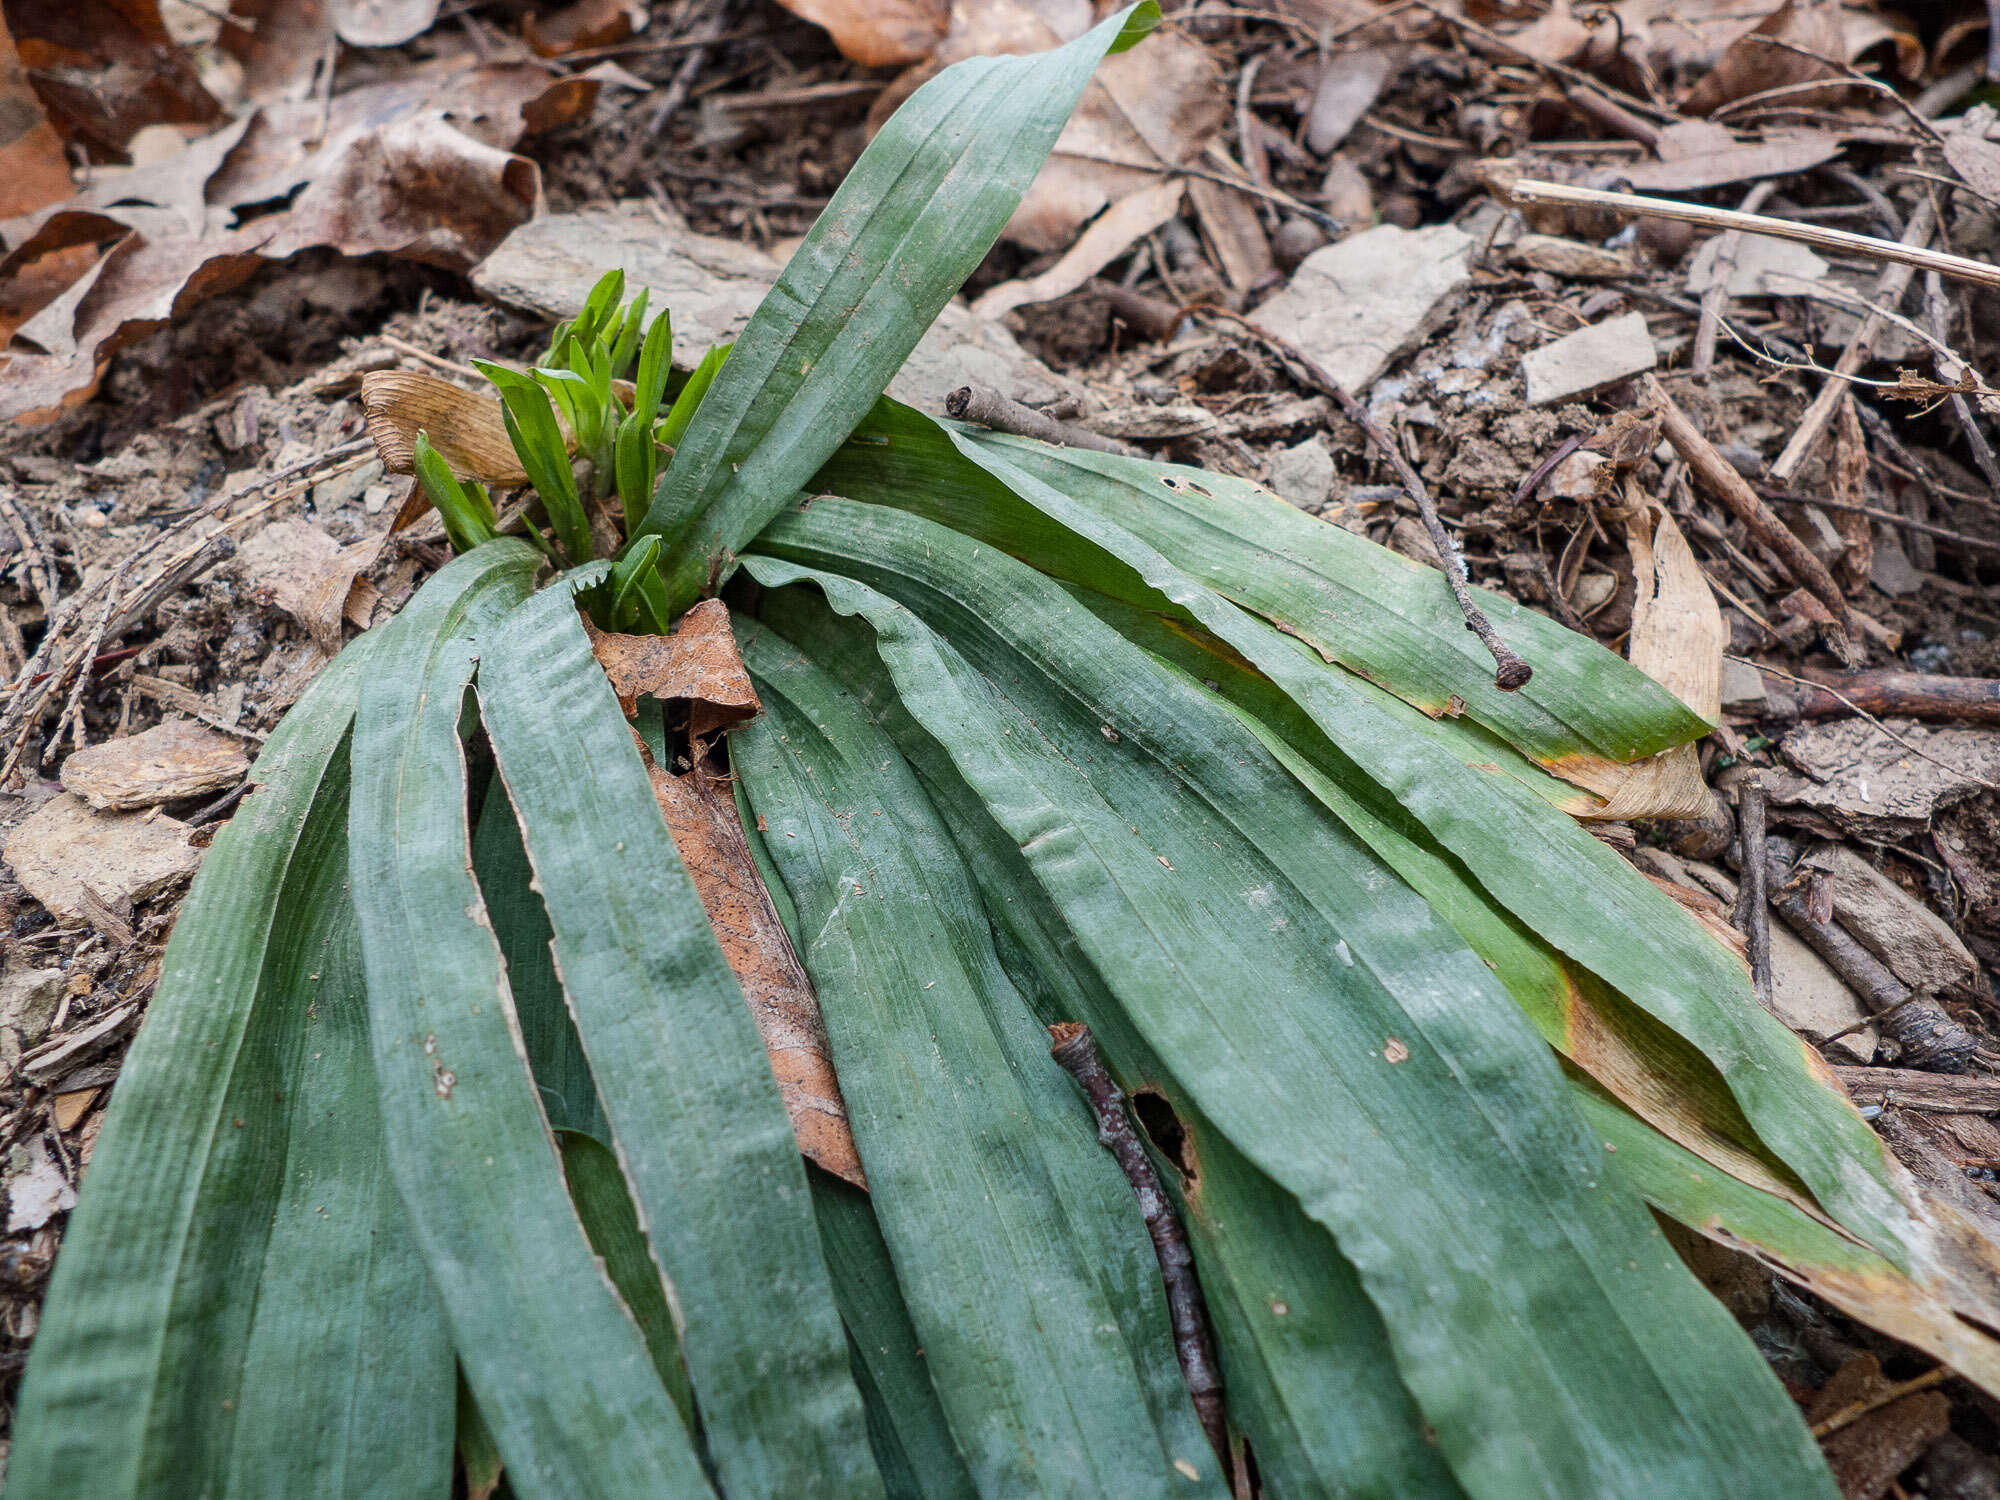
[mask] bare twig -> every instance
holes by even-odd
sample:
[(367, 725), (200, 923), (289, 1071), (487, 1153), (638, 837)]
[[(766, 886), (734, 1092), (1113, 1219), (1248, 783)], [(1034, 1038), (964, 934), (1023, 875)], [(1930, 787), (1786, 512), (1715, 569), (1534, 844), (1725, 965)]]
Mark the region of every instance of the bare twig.
[(29, 575), (44, 610), (45, 621), (52, 627), (58, 595), (58, 580), (55, 565), (46, 545), (31, 517), (18, 505), (10, 488), (0, 484), (0, 515), (17, 538), (29, 565)]
[[(1996, 495), (2000, 497), (2000, 460), (1966, 396), (1956, 391), (1949, 400), (1977, 465)], [(1939, 345), (1949, 347), (1949, 306), (1940, 274), (1927, 271), (1925, 281), (1926, 314), (1932, 335)], [(1960, 372), (1970, 370), (1965, 361), (1952, 354), (1938, 354), (1935, 361), (1938, 378), (1947, 383), (1957, 381)]]
[(1445, 577), (1470, 631), (1480, 639), (1496, 662), (1495, 684), (1501, 691), (1517, 691), (1531, 681), (1532, 667), (1508, 646), (1471, 596), (1469, 579), (1460, 547), (1444, 527), (1431, 495), (1401, 450), (1364, 405), (1353, 397), (1321, 366), (1293, 344), (1230, 309), (1206, 302), (1189, 307), (1189, 311), (1229, 321), (1243, 328), (1305, 380), (1332, 399), (1386, 459), (1416, 506), (1442, 563)]
[[(1779, 484), (1789, 484), (1829, 430), (1849, 392), (1843, 380), (1836, 379), (1823, 386), (1772, 467), (1772, 475)], [(1871, 356), (1873, 343), (1890, 320), (1877, 309), (1871, 309), (1863, 318), (1833, 370), (1837, 377), (1853, 376)], [(1908, 261), (1892, 261), (1879, 275), (1871, 300), (1893, 313), (1918, 268)], [(1936, 227), (1936, 206), (1927, 196), (1911, 215), (1897, 247), (1912, 250), (1925, 249)]]
[(1699, 481), (1783, 562), (1793, 581), (1803, 587), (1826, 608), (1835, 621), (1834, 651), (1845, 660), (1852, 659), (1851, 620), (1843, 593), (1822, 562), (1790, 531), (1736, 470), (1694, 425), (1655, 376), (1645, 377), (1645, 396), (1662, 414), (1662, 433)]
[(1171, 1202), (1127, 1112), (1125, 1096), (1107, 1072), (1088, 1026), (1066, 1021), (1050, 1027), (1052, 1058), (1076, 1081), (1089, 1102), (1096, 1119), (1100, 1144), (1112, 1153), (1135, 1193), (1161, 1268), (1177, 1356), (1202, 1427), (1226, 1472), (1230, 1465), (1221, 1376), (1192, 1253)]
[(1752, 977), (1757, 999), (1768, 1008), (1772, 1004), (1773, 986), (1769, 916), (1766, 886), (1767, 794), (1760, 777), (1752, 775), (1742, 784), (1738, 810), (1742, 882), (1734, 915), (1735, 925), (1747, 936)]
[(1906, 1069), (1845, 1066), (1834, 1069), (1853, 1102), (1859, 1105), (1875, 1104), (1941, 1113), (2000, 1114), (2000, 1079), (1938, 1074)]
[(2000, 553), (2000, 541), (1971, 535), (1882, 508), (1817, 496), (1802, 495), (1785, 490), (1759, 486), (1756, 491), (1771, 502), (1814, 506), (1824, 509), (1859, 514), (1898, 528), (1944, 540), (1967, 550)]
[(1515, 203), (1565, 204), (1594, 207), (1631, 215), (1664, 218), (1720, 229), (1733, 229), (1785, 239), (1881, 261), (1891, 261), (2000, 289), (2000, 266), (1936, 250), (1911, 246), (1871, 236), (1771, 217), (1640, 195), (1582, 188), (1524, 178), (1514, 184), (1510, 192)]
[(1796, 705), (1788, 705), (1785, 711), (1803, 718), (1825, 718), (1853, 712), (1857, 705), (1875, 714), (1939, 721), (2000, 726), (2000, 680), (1942, 676), (1896, 671), (1873, 671), (1838, 675), (1805, 667), (1806, 689)]
[(1139, 450), (1122, 442), (1055, 419), (987, 387), (967, 385), (948, 394), (944, 402), (947, 415), (1000, 432), (1032, 438), (1040, 441), (1129, 457), (1143, 457)]
[(1875, 1014), (1884, 1037), (1897, 1046), (1903, 1062), (1944, 1072), (1963, 1072), (1979, 1049), (1975, 1038), (1944, 1012), (1933, 997), (1917, 995), (1837, 921), (1816, 919), (1805, 891), (1790, 881), (1797, 851), (1788, 841), (1774, 837), (1766, 840), (1768, 899), (1789, 926), (1831, 966)]
[[(1713, 279), (1701, 298), (1701, 313), (1690, 363), (1691, 374), (1705, 374), (1713, 366), (1717, 336), (1723, 311), (1729, 300), (1728, 285), (1734, 273), (1741, 249), (1743, 230), (1727, 230), (1721, 236), (1711, 274)], [(1775, 190), (1776, 182), (1768, 180), (1753, 185), (1740, 204), (1739, 212), (1756, 213)]]
[(1939, 767), (1953, 776), (1989, 791), (2000, 792), (2000, 784), (1976, 776), (1939, 758), (1890, 728), (1876, 715), (1836, 688), (1823, 681), (1815, 681), (1764, 663), (1752, 662), (1732, 655), (1729, 659), (1735, 660), (1790, 682), (1825, 692), (1888, 738), (1919, 758)]
[(1903, 1382), (1886, 1386), (1874, 1394), (1849, 1404), (1811, 1428), (1814, 1438), (1826, 1437), (1868, 1414), (1901, 1399), (1939, 1385), (1952, 1374), (1948, 1367), (1940, 1365), (1925, 1374)]

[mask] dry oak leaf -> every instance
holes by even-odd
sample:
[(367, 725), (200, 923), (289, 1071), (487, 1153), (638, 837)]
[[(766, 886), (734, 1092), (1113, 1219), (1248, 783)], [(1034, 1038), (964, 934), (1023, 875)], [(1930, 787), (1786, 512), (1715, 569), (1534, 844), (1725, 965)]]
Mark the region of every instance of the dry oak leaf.
[(223, 108), (201, 83), (193, 58), (173, 41), (162, 22), (156, 0), (14, 0), (5, 10), (19, 56), (51, 122), (65, 140), (83, 146), (96, 161), (122, 161), (127, 142), (142, 128), (154, 124), (208, 125), (223, 118)]
[(631, 635), (601, 631), (585, 616), (584, 623), (594, 653), (629, 717), (639, 696), (650, 696), (662, 701), (687, 700), (693, 705), (691, 729), (696, 738), (755, 716), (762, 708), (735, 644), (727, 606), (714, 599), (699, 602), (676, 622), (671, 636)]
[(802, 1154), (817, 1165), (859, 1188), (867, 1185), (833, 1065), (831, 1047), (813, 988), (755, 867), (728, 784), (698, 771), (680, 777), (648, 763), (648, 770), (660, 809), (727, 959), (742, 988), (768, 1057)]
[(844, 56), (866, 67), (904, 66), (923, 62), (931, 57), (946, 34), (952, 8), (946, 0), (780, 0), (788, 10), (826, 29)]

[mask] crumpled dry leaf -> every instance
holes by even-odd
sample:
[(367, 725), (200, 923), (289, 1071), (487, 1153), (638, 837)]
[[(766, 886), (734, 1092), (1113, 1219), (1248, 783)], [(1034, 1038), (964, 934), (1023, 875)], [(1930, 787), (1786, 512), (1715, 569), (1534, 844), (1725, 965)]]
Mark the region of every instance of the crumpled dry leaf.
[(641, 694), (664, 701), (685, 700), (691, 702), (691, 732), (697, 739), (755, 716), (762, 709), (734, 641), (727, 607), (718, 600), (705, 600), (695, 605), (675, 623), (671, 636), (621, 634), (601, 631), (585, 617), (584, 623), (595, 655), (629, 716)]
[(458, 477), (476, 479), (490, 487), (518, 487), (528, 480), (505, 428), (501, 403), (492, 393), (469, 390), (437, 376), (421, 372), (396, 370), (371, 372), (363, 377), (361, 393), (368, 431), (387, 470), (401, 474), (414, 473), (414, 444), (419, 431), (427, 434), (432, 445)]
[(524, 64), (426, 69), (337, 97), (325, 112), (306, 104), (267, 105), (175, 157), (0, 226), (11, 249), (0, 265), (0, 306), (29, 303), (24, 292), (57, 256), (107, 246), (55, 296), (36, 284), (33, 316), (17, 328), (0, 393), (0, 419), (43, 419), (88, 398), (115, 351), (165, 326), (198, 301), (239, 284), (262, 264), (322, 245), (349, 255), (383, 253), (461, 270), (475, 263), (540, 208), (540, 180), (533, 163), (507, 150), (526, 131), (571, 118), (590, 102), (595, 85)]
[[(1109, 57), (1100, 65), (1046, 163), (1003, 234), (1034, 251), (1062, 250), (1109, 205), (1158, 182), (1164, 173), (1197, 157), (1228, 120), (1228, 103), (1222, 80), (1205, 47), (1183, 34), (1161, 30), (1141, 48)], [(870, 109), (870, 129), (877, 128), (917, 86), (950, 64), (971, 56), (1036, 53), (1074, 39), (1115, 8), (1104, 0), (781, 0), (790, 10), (827, 28), (846, 57), (871, 66), (909, 64)]]
[(64, 139), (84, 146), (96, 160), (121, 160), (130, 137), (149, 124), (206, 125), (222, 119), (223, 108), (201, 83), (191, 57), (173, 43), (162, 22), (156, 0), (14, 0), (5, 14), (19, 54), (50, 121)]
[[(1786, 0), (1785, 4), (1729, 46), (1683, 100), (1683, 108), (1690, 114), (1706, 116), (1725, 103), (1776, 88), (1824, 79), (1845, 80), (1840, 68), (1786, 48), (1763, 45), (1758, 38), (1779, 40), (1830, 59), (1846, 60), (1846, 47), (1842, 9), (1837, 0)], [(1827, 104), (1838, 98), (1837, 91), (1790, 96), (1790, 102)]]
[[(307, 521), (283, 520), (266, 527), (244, 543), (232, 565), (254, 600), (286, 613), (305, 627), (315, 643), (330, 656), (341, 648), (342, 624), (360, 587), (359, 574), (375, 560), (385, 539), (380, 534), (344, 547), (325, 532)], [(365, 627), (365, 618), (354, 622)]]
[(698, 771), (679, 777), (649, 763), (648, 770), (664, 818), (732, 970), (736, 974), (764, 1044), (802, 1156), (857, 1187), (867, 1186), (840, 1089), (816, 995), (757, 871), (727, 784)]

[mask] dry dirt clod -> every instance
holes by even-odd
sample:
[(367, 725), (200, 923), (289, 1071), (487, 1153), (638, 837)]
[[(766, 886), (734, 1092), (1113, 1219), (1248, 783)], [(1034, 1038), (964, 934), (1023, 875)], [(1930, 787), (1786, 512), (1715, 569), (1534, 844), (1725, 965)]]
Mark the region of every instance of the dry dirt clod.
[(49, 801), (9, 834), (3, 852), (25, 891), (63, 921), (88, 921), (86, 889), (111, 906), (140, 902), (192, 875), (201, 860), (200, 851), (189, 845), (187, 826), (157, 813), (96, 812), (74, 794), (64, 793)]

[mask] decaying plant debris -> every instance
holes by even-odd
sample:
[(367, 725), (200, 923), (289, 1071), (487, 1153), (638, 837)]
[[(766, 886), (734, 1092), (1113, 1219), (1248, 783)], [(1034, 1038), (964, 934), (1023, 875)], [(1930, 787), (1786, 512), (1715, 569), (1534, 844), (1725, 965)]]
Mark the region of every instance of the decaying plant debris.
[[(1084, 439), (1065, 475), (1100, 445), (1193, 465), (1172, 504), (1192, 518), (1219, 482), (1265, 484), (1304, 512), (1433, 565), (1461, 553), (1473, 582), (1597, 637), (1717, 725), (1698, 743), (1634, 764), (1515, 741), (1563, 777), (1546, 792), (1722, 941), (1745, 943), (1770, 1007), (1828, 1063), (1904, 1165), (1964, 1228), (1962, 1275), (1995, 1225), (1992, 967), (2000, 951), (1995, 529), (1991, 298), (1948, 260), (1990, 258), (1999, 157), (1981, 88), (1985, 12), (1799, 3), (1725, 8), (1320, 4), (1187, 8), (1145, 47), (1108, 68), (937, 350), (894, 391), (932, 416), (968, 385), (993, 426)], [(218, 778), (256, 750), (344, 642), (374, 637), (444, 560), (449, 539), (365, 438), (362, 381), (395, 370), (476, 396), (473, 358), (525, 363), (596, 277), (603, 243), (695, 348), (732, 338), (864, 140), (923, 77), (971, 52), (1038, 49), (1077, 34), (1087, 11), (1087, 7), (800, 5), (834, 40), (768, 6), (582, 5), (526, 28), (475, 12), (455, 36), (410, 6), (404, 51), (361, 51), (386, 37), (239, 29), (167, 16), (189, 63), (123, 112), (36, 94), (50, 124), (15, 146), (0, 290), (14, 338), (0, 400), (22, 415), (0, 456), (1, 913), (14, 927), (0, 992), (9, 1221), (0, 1284), (17, 1373), (123, 1050), (140, 1022), (184, 881), (244, 790)], [(1577, 1105), (1663, 1216), (1699, 1219), (1738, 1254), (1672, 1231), (1796, 1396), (1845, 1494), (1978, 1493), (2000, 1473), (1977, 1341), (1818, 1223), (1793, 1227), (1788, 1265), (1759, 1211), (1792, 1181), (1712, 1207), (1597, 1095)], [(1656, 1129), (1754, 1179), (1741, 1147), (1702, 1136), (1700, 1095), (1643, 1094), (1649, 1048), (1583, 987), (1536, 1025)], [(1515, 189), (1523, 180), (1672, 198), (1862, 235), (1805, 247)], [(1228, 1164), (1204, 1177), (1199, 1109), (1142, 1093), (1137, 1114), (1203, 1234), (1227, 1222)], [(441, 233), (426, 205), (356, 189), (399, 151), (465, 173), (467, 221)], [(7, 9), (27, 88), (51, 67), (133, 68), (137, 52), (57, 53), (41, 7)], [(599, 1245), (650, 1349), (675, 1334), (627, 1260)], [(723, 811), (669, 753), (652, 780), (690, 828)], [(821, 1195), (829, 1251), (871, 1252), (849, 1199)], [(1492, 663), (1420, 707), (1457, 727)], [(1319, 655), (1372, 671), (1328, 620), (1299, 630)], [(571, 1190), (617, 1181), (581, 1142), (565, 1151)], [(1274, 1494), (1317, 1459), (1254, 1454)], [(1408, 1067), (1411, 1036), (1376, 1043), (1384, 1067)], [(1351, 423), (1329, 385), (1358, 397), (1376, 436)], [(744, 909), (748, 947), (776, 914)], [(1224, 661), (1196, 673), (1248, 692)], [(1550, 675), (1498, 614), (1499, 637)], [(1223, 1373), (1246, 1360), (1224, 1327)]]

